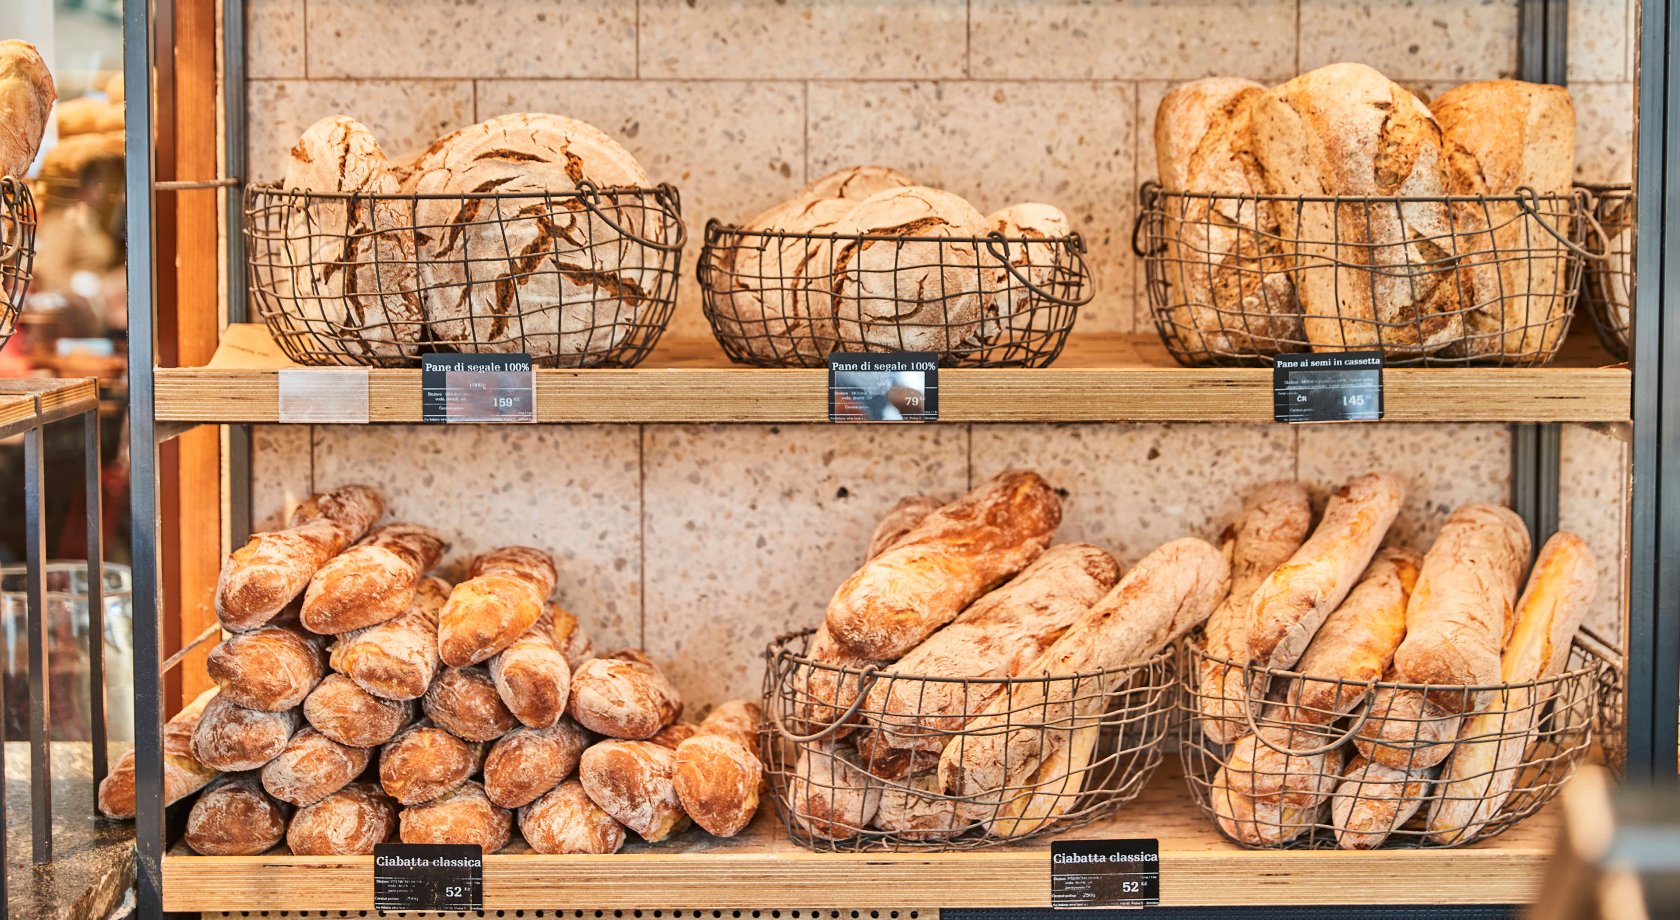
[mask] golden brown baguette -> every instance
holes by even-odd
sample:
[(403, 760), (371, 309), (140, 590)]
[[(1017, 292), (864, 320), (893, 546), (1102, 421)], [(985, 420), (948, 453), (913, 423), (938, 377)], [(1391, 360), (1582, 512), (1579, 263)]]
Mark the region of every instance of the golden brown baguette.
[(1380, 679), (1389, 669), (1395, 651), (1404, 636), (1407, 603), (1418, 577), (1423, 558), (1413, 550), (1389, 547), (1379, 551), (1351, 593), (1319, 629), (1295, 669), (1310, 678), (1291, 681), (1287, 691), (1284, 719), (1291, 724), (1327, 724), (1354, 710), (1364, 700), (1368, 683)]
[(536, 728), (552, 727), (566, 712), (572, 673), (564, 655), (554, 641), (554, 628), (550, 615), (546, 612), (520, 638), (490, 659), (489, 673), (502, 700), (517, 719), (526, 726)]
[(1271, 846), (1290, 841), (1308, 831), (1313, 825), (1320, 810), (1321, 805), (1303, 806), (1285, 804), (1280, 801), (1253, 797), (1231, 783), (1225, 769), (1215, 774), (1209, 788), (1210, 804), (1220, 829), (1233, 839), (1250, 846)]
[(1336, 736), (1318, 732), (1299, 730), (1268, 724), (1261, 726), (1260, 733), (1245, 735), (1230, 747), (1222, 772), (1228, 785), (1258, 802), (1303, 808), (1317, 807), (1333, 792), (1344, 763), (1344, 753), (1341, 747), (1317, 753), (1294, 753), (1318, 751)]
[[(1276, 482), (1260, 486), (1248, 497), (1240, 513), (1221, 536), (1221, 547), (1228, 552), (1232, 570), (1230, 592), (1210, 616), (1204, 628), (1208, 656), (1237, 661), (1246, 660), (1250, 605), (1259, 586), (1300, 548), (1311, 527), (1311, 507), (1306, 488), (1298, 482)], [(1251, 689), (1242, 670), (1211, 661), (1202, 661), (1199, 676), (1199, 700), (1204, 734), (1217, 743), (1229, 743), (1247, 731), (1244, 709), (1258, 704), (1259, 685)]]
[(184, 835), (185, 842), (197, 853), (207, 856), (251, 856), (263, 853), (275, 846), (284, 838), (287, 824), (285, 807), (266, 794), (254, 775), (246, 773), (227, 777), (202, 794), (189, 812)]
[(1321, 624), (1340, 605), (1370, 561), (1402, 505), (1403, 489), (1395, 478), (1383, 473), (1371, 473), (1347, 483), (1331, 496), (1318, 525), (1305, 543), (1264, 581), (1253, 597), (1247, 640), (1247, 659), (1259, 668), (1288, 669), (1297, 663)]
[(1459, 743), (1442, 771), (1439, 796), (1432, 805), (1426, 822), (1433, 840), (1446, 845), (1474, 837), (1500, 813), (1514, 786), (1521, 761), (1533, 740), (1541, 712), (1555, 688), (1534, 686), (1534, 682), (1557, 676), (1567, 664), (1571, 643), (1590, 606), (1596, 586), (1596, 560), (1583, 539), (1573, 533), (1558, 532), (1543, 547), (1517, 607), (1515, 628), (1502, 656), (1501, 682), (1516, 686), (1500, 693), (1492, 711), (1467, 718), (1460, 733)]
[(401, 729), (414, 721), (416, 707), (413, 701), (384, 699), (369, 693), (344, 675), (332, 672), (322, 680), (304, 701), (302, 710), (305, 720), (319, 732), (337, 742), (354, 747), (376, 747), (389, 741)]
[(323, 677), (326, 664), (322, 641), (299, 628), (271, 624), (246, 633), (236, 633), (216, 645), (206, 659), (207, 673), (222, 690), (221, 697), (239, 706), (273, 712), (297, 707)]
[(682, 807), (674, 785), (675, 752), (647, 741), (606, 740), (593, 745), (582, 754), (577, 776), (590, 799), (603, 810), (650, 843), (661, 841), (687, 827), (690, 822)]
[(392, 700), (417, 700), (435, 679), (440, 665), (437, 636), (438, 616), (452, 589), (446, 582), (434, 576), (421, 580), (412, 603), (403, 614), (389, 621), (340, 635), (330, 649), (330, 665), (373, 695)]
[(441, 660), (454, 668), (480, 663), (513, 643), (537, 621), (558, 578), (551, 556), (538, 549), (514, 546), (491, 550), (474, 560), (468, 580), (455, 586), (440, 616), (438, 638)]
[[(201, 694), (169, 720), (163, 728), (164, 768), (164, 805), (170, 805), (203, 788), (219, 775), (219, 771), (200, 763), (192, 753), (191, 740), (198, 723), (211, 699), (218, 695), (220, 689), (213, 687)], [(136, 812), (135, 755), (132, 749), (123, 755), (98, 787), (98, 807), (101, 813), (112, 818), (132, 818)]]
[(448, 546), (435, 532), (418, 524), (387, 524), (372, 531), (357, 544), (324, 564), (309, 581), (300, 617), (304, 627), (316, 633), (338, 635), (398, 618), (414, 602), (422, 576), (439, 562)]
[(521, 833), (534, 851), (545, 854), (608, 854), (617, 852), (625, 841), (625, 828), (609, 814), (594, 803), (576, 778), (564, 782), (518, 811), (518, 820)]
[(367, 486), (351, 485), (315, 495), (295, 509), (286, 530), (253, 534), (246, 544), (229, 555), (219, 574), (215, 603), (219, 621), (230, 631), (244, 631), (264, 625), (306, 590), (318, 568), (361, 537), (385, 511), (385, 499), (378, 491)]
[(286, 841), (293, 855), (372, 855), (377, 844), (386, 842), (397, 828), (398, 814), (397, 804), (374, 783), (364, 782), (352, 784), (296, 812), (287, 830)]
[(905, 654), (990, 589), (1021, 570), (1046, 548), (1061, 517), (1060, 501), (1053, 489), (1037, 474), (1019, 470), (1002, 473), (956, 501), (932, 513), (890, 549), (866, 563), (840, 586), (827, 607), (826, 622), (833, 639), (853, 654), (872, 660), (895, 658)]
[(1390, 767), (1361, 757), (1354, 760), (1342, 778), (1331, 800), (1331, 815), (1339, 848), (1347, 849), (1375, 849), (1381, 846), (1395, 830), (1403, 826), (1430, 796), (1430, 787), (1435, 772), (1433, 768), (1422, 768), (1412, 771)]

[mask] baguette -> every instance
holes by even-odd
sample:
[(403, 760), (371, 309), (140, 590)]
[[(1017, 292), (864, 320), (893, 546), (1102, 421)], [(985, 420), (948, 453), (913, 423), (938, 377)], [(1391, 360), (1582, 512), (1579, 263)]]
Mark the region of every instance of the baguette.
[(392, 700), (417, 700), (432, 683), (440, 667), (438, 648), (438, 616), (452, 589), (445, 581), (429, 576), (419, 582), (414, 600), (403, 614), (389, 621), (340, 635), (331, 648), (330, 665), (373, 695)]
[(277, 845), (286, 836), (286, 808), (266, 794), (254, 775), (248, 773), (225, 778), (202, 794), (189, 812), (183, 839), (197, 854), (208, 856), (254, 856), (265, 852)]
[(247, 708), (275, 712), (297, 707), (323, 677), (326, 664), (321, 640), (298, 629), (270, 625), (245, 633), (237, 633), (217, 644), (208, 655), (206, 665), (208, 675), (221, 689), (221, 697), (231, 703)]
[(1258, 668), (1285, 669), (1295, 666), (1323, 621), (1341, 604), (1371, 560), (1402, 505), (1403, 491), (1399, 481), (1384, 473), (1371, 473), (1348, 482), (1330, 497), (1318, 527), (1290, 559), (1272, 572), (1254, 594), (1248, 628), (1247, 659)]
[(473, 561), (468, 580), (455, 586), (439, 617), (438, 644), (443, 662), (452, 667), (463, 667), (481, 663), (516, 641), (537, 622), (558, 578), (551, 556), (534, 548), (514, 546), (491, 550)]
[(315, 495), (295, 509), (286, 530), (253, 534), (246, 544), (229, 555), (218, 576), (215, 605), (219, 621), (229, 631), (246, 631), (264, 625), (306, 590), (319, 568), (363, 535), (386, 510), (383, 494), (367, 486), (351, 485)]
[(647, 740), (679, 718), (683, 709), (682, 700), (665, 675), (643, 655), (636, 653), (637, 657), (609, 657), (592, 659), (579, 667), (572, 677), (569, 706), (571, 716), (587, 729), (608, 737), (635, 740)]
[(399, 837), (404, 844), (442, 844), (477, 845), (484, 855), (494, 854), (508, 844), (512, 830), (512, 812), (492, 804), (478, 782), (468, 782), (435, 799), (403, 808), (399, 817)]
[(327, 675), (303, 702), (303, 716), (312, 727), (331, 740), (353, 747), (375, 747), (390, 741), (398, 731), (414, 721), (416, 708), (413, 702), (386, 699), (372, 695), (344, 675), (333, 673)]
[(572, 674), (565, 657), (555, 642), (553, 624), (546, 611), (525, 634), (490, 659), (489, 672), (497, 692), (512, 714), (526, 727), (541, 728), (553, 726), (566, 712)]
[(1515, 628), (1502, 654), (1500, 681), (1517, 686), (1499, 694), (1497, 711), (1472, 716), (1465, 720), (1457, 745), (1442, 772), (1439, 797), (1432, 804), (1426, 823), (1433, 841), (1446, 845), (1465, 842), (1479, 834), (1501, 811), (1514, 786), (1523, 757), (1534, 740), (1540, 716), (1555, 687), (1534, 685), (1562, 672), (1567, 663), (1573, 638), (1590, 607), (1596, 586), (1596, 560), (1583, 539), (1573, 533), (1558, 532), (1543, 546), (1517, 608)]
[(1446, 689), (1428, 691), (1398, 690), (1388, 693), (1354, 740), (1365, 757), (1392, 767), (1413, 770), (1438, 764), (1449, 754), (1462, 717), (1491, 703), (1492, 691), (1471, 692), (1453, 687), (1494, 685), (1500, 681), (1500, 653), (1511, 630), (1517, 593), (1530, 556), (1530, 539), (1523, 521), (1508, 508), (1471, 503), (1454, 511), (1445, 522), (1434, 546), (1428, 551), (1407, 608), (1406, 635), (1393, 657), (1397, 682), (1444, 685)]
[(458, 788), (479, 770), (484, 760), (484, 745), (464, 741), (427, 721), (423, 720), (405, 729), (382, 748), (379, 765), (379, 779), (384, 791), (402, 805), (419, 804), (442, 796)]
[(593, 745), (582, 754), (578, 770), (579, 781), (591, 800), (604, 811), (650, 843), (659, 842), (686, 828), (690, 822), (682, 807), (674, 784), (675, 752), (647, 741), (625, 740), (606, 740)]
[(1049, 740), (1048, 752), (1034, 775), (1010, 798), (1000, 803), (995, 810), (981, 810), (979, 815), (986, 818), (986, 832), (995, 836), (1017, 838), (1031, 834), (1050, 826), (1054, 820), (1070, 811), (1078, 800), (1098, 737), (1100, 724), (1082, 724), (1070, 733), (1057, 732)]
[(1232, 745), (1221, 771), (1230, 787), (1259, 802), (1304, 808), (1315, 807), (1325, 801), (1334, 790), (1344, 764), (1344, 756), (1341, 747), (1315, 754), (1296, 754), (1283, 752), (1315, 750), (1325, 745), (1326, 737), (1318, 732), (1262, 724), (1260, 735), (1245, 735)]
[[(1186, 538), (1167, 543), (1151, 552), (1057, 640), (1017, 676), (1023, 678), (1051, 678), (1105, 671), (1150, 659), (1172, 641), (1203, 622), (1229, 589), (1231, 567), (1219, 550), (1200, 539)], [(1047, 726), (1068, 727), (1089, 713), (1076, 712), (1074, 681), (1022, 682), (998, 697), (966, 729), (961, 744), (948, 744), (941, 755), (939, 768), (946, 793), (969, 797), (995, 795), (1018, 777), (1034, 775), (1050, 753), (1044, 748)], [(1083, 686), (1084, 696), (1092, 696), (1096, 687)]]
[(287, 843), (293, 855), (302, 856), (355, 855), (372, 856), (376, 845), (386, 842), (397, 828), (398, 810), (395, 802), (383, 793), (376, 783), (359, 781), (297, 810), (286, 832)]
[(947, 503), (929, 496), (908, 496), (899, 500), (878, 523), (872, 534), (865, 560), (875, 558), (901, 541), (930, 515)]
[(517, 720), (503, 702), (489, 674), (482, 668), (447, 668), (437, 679), (422, 698), (422, 707), (427, 717), (440, 727), (466, 741), (487, 742), (503, 736), (517, 724)]
[(1287, 690), (1285, 720), (1291, 724), (1328, 724), (1357, 708), (1364, 699), (1367, 683), (1380, 679), (1389, 669), (1395, 651), (1405, 634), (1406, 605), (1417, 580), (1422, 557), (1412, 550), (1389, 547), (1379, 551), (1347, 599), (1324, 621), (1296, 668), (1309, 679), (1293, 680)]
[(563, 719), (552, 726), (544, 728), (516, 727), (494, 743), (484, 761), (483, 781), (486, 794), (496, 805), (506, 808), (518, 808), (528, 804), (573, 774), (577, 768), (583, 752), (592, 742), (590, 734), (571, 720)]
[[(1250, 604), (1259, 586), (1300, 548), (1311, 527), (1311, 507), (1305, 487), (1296, 482), (1276, 482), (1258, 487), (1248, 498), (1241, 512), (1221, 536), (1221, 546), (1228, 547), (1232, 570), (1231, 590), (1205, 623), (1206, 651), (1212, 659), (1246, 660)], [(1211, 661), (1203, 661), (1198, 675), (1202, 731), (1215, 743), (1230, 743), (1247, 730), (1244, 708), (1256, 706), (1259, 696), (1251, 687), (1243, 670)]]
[[(205, 787), (219, 775), (218, 771), (199, 762), (192, 751), (192, 736), (208, 704), (220, 691), (214, 687), (201, 694), (171, 718), (163, 727), (163, 803), (168, 806)], [(135, 754), (132, 749), (124, 753), (108, 775), (100, 781), (97, 792), (98, 810), (107, 817), (122, 819), (134, 818), (136, 810)]]
[(263, 788), (276, 799), (295, 805), (308, 805), (343, 788), (363, 773), (371, 759), (372, 749), (339, 744), (312, 728), (306, 727), (294, 734), (280, 754), (261, 768), (260, 775)]
[(822, 741), (803, 746), (788, 787), (788, 807), (792, 821), (813, 837), (829, 840), (840, 840), (853, 837), (872, 822), (879, 808), (882, 796), (882, 786), (856, 765), (855, 754), (848, 746)]
[(1381, 846), (1395, 830), (1404, 825), (1430, 796), (1433, 767), (1409, 771), (1370, 761), (1362, 757), (1354, 760), (1336, 788), (1331, 800), (1331, 813), (1338, 846), (1343, 849), (1375, 849)]
[(1035, 473), (1009, 470), (929, 515), (893, 547), (868, 562), (841, 585), (828, 606), (825, 621), (833, 638), (850, 653), (872, 660), (896, 658), (911, 650), (988, 590), (1020, 571), (1046, 548), (1061, 518), (1060, 500), (1048, 483)]
[(542, 854), (615, 854), (625, 842), (625, 827), (594, 803), (576, 778), (562, 783), (518, 811), (519, 829), (532, 849)]
[(1251, 846), (1273, 846), (1293, 840), (1314, 826), (1321, 806), (1295, 806), (1253, 797), (1232, 786), (1222, 768), (1215, 776), (1210, 786), (1210, 805), (1222, 832), (1240, 843)]
[(300, 722), (298, 709), (274, 713), (235, 706), (218, 696), (208, 703), (192, 734), (191, 745), (193, 757), (204, 766), (224, 772), (238, 772), (258, 769), (281, 753)]
[(414, 602), (422, 576), (439, 562), (448, 546), (434, 531), (416, 524), (387, 524), (369, 533), (359, 543), (324, 564), (314, 575), (304, 596), (301, 618), (304, 627), (316, 633), (336, 635), (382, 623), (397, 618)]

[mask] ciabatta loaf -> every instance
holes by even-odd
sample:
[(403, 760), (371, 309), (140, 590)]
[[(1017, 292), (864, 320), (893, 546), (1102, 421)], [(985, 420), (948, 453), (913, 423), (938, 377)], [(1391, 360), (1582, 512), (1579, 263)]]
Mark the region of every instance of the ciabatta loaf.
[(540, 549), (516, 546), (494, 549), (473, 560), (469, 579), (455, 586), (439, 616), (438, 642), (441, 661), (454, 668), (481, 663), (516, 641), (538, 621), (559, 577), (551, 556)]
[(286, 830), (286, 808), (266, 794), (253, 775), (243, 774), (227, 777), (204, 792), (194, 804), (187, 818), (184, 840), (197, 854), (208, 856), (254, 856), (265, 852), (283, 840)]
[(617, 852), (625, 841), (625, 827), (594, 803), (576, 778), (565, 781), (518, 811), (519, 830), (535, 852), (546, 854), (608, 854)]
[(377, 844), (387, 842), (398, 826), (397, 804), (373, 783), (354, 783), (295, 812), (287, 831), (286, 841), (293, 855), (372, 855)]
[(299, 616), (304, 626), (315, 633), (336, 635), (382, 623), (400, 616), (414, 601), (422, 576), (439, 562), (447, 548), (446, 542), (431, 529), (415, 524), (394, 523), (377, 528), (357, 544), (323, 565), (312, 577)]
[(438, 646), (438, 617), (452, 589), (446, 582), (434, 576), (420, 580), (414, 599), (406, 611), (390, 621), (339, 635), (330, 650), (330, 665), (368, 692), (388, 700), (410, 700), (419, 698), (431, 684), (441, 667)]
[(476, 782), (467, 782), (454, 790), (433, 800), (403, 808), (399, 817), (401, 842), (411, 844), (466, 844), (479, 846), (484, 855), (495, 853), (507, 844), (511, 837), (513, 815), (509, 810), (498, 807), (488, 799), (481, 785)]
[(286, 530), (253, 534), (245, 545), (231, 553), (223, 565), (218, 579), (215, 603), (219, 622), (230, 631), (247, 631), (266, 624), (303, 593), (319, 567), (363, 536), (385, 511), (385, 498), (375, 489), (354, 484), (313, 496), (295, 508)]
[[(163, 729), (164, 764), (163, 769), (163, 796), (165, 805), (170, 805), (201, 789), (220, 774), (217, 770), (198, 761), (192, 751), (191, 740), (197, 725), (210, 701), (220, 690), (213, 687), (203, 693), (167, 721)], [(98, 809), (107, 817), (124, 819), (134, 817), (136, 809), (135, 755), (133, 749), (123, 754), (107, 776), (100, 783), (97, 791)]]

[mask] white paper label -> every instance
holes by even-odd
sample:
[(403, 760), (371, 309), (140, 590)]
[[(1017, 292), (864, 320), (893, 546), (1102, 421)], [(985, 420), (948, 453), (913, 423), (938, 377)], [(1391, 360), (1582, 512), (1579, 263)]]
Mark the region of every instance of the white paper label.
[(282, 369), (278, 371), (278, 421), (282, 423), (315, 424), (367, 424), (369, 420), (369, 376), (367, 368), (315, 368)]

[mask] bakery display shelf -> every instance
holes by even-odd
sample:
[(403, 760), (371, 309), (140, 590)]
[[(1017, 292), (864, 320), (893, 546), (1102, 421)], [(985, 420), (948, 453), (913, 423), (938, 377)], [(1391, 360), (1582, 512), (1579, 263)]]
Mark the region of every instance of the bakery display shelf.
[[(1142, 421), (1272, 422), (1272, 371), (1268, 368), (1183, 368), (1175, 365), (1156, 335), (1152, 334), (1074, 334), (1056, 365), (1041, 369), (943, 369), (939, 376), (941, 420), (953, 422), (1049, 422)], [(725, 422), (790, 423), (827, 421), (826, 369), (758, 369), (731, 365), (714, 339), (665, 339), (638, 369), (537, 370), (538, 422)], [(1396, 368), (1385, 371), (1385, 419), (1406, 422), (1620, 422), (1629, 419), (1632, 377), (1588, 335), (1572, 336), (1556, 362), (1545, 368)], [(292, 366), (261, 324), (229, 325), (211, 362), (202, 368), (156, 368), (156, 420), (167, 423), (268, 423), (278, 421), (278, 370)], [(368, 412), (371, 423), (413, 423), (422, 420), (419, 369), (368, 369)]]
[[(789, 904), (875, 904), (894, 891), (922, 905), (1044, 908), (1050, 903), (1049, 842), (958, 852), (813, 852), (794, 845), (768, 806), (739, 837), (721, 841), (694, 829), (660, 845), (630, 844), (617, 855), (553, 856), (507, 851), (485, 859), (483, 904), (487, 910), (587, 905), (599, 909), (657, 909), (676, 904), (701, 910), (785, 907)], [(1526, 903), (1534, 898), (1558, 830), (1556, 808), (1548, 808), (1499, 837), (1460, 849), (1395, 849), (1369, 852), (1310, 850), (1246, 850), (1226, 841), (1193, 807), (1171, 756), (1149, 786), (1115, 817), (1053, 838), (1155, 838), (1159, 840), (1162, 906), (1295, 904)], [(372, 857), (201, 857), (179, 846), (162, 860), (165, 911), (311, 910), (368, 910), (373, 904)]]

